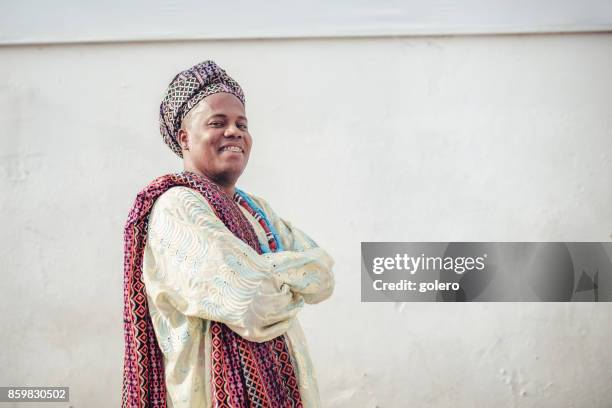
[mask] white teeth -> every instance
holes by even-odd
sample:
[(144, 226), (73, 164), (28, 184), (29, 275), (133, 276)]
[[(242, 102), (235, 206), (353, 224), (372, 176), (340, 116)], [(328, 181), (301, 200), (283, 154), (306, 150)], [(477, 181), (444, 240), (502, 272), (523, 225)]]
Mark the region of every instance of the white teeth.
[(226, 150), (236, 152), (242, 152), (244, 151), (240, 148), (235, 146), (228, 146), (221, 149), (224, 151)]

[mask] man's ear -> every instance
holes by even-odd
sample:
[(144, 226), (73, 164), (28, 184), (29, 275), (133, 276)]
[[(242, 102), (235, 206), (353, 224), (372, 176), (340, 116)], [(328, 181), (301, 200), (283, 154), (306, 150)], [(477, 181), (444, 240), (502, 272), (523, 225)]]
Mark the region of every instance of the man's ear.
[(189, 136), (186, 130), (182, 128), (180, 128), (177, 134), (177, 140), (182, 150), (189, 150)]

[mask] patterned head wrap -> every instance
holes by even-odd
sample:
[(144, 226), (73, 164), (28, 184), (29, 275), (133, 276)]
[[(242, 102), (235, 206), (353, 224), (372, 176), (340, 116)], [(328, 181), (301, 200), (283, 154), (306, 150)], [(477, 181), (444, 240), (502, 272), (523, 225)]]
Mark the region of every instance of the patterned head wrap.
[(188, 113), (192, 109), (205, 97), (217, 93), (224, 92), (233, 94), (245, 105), (244, 95), (240, 85), (213, 61), (207, 60), (179, 73), (174, 78), (169, 85), (164, 98), (160, 106), (160, 130), (165, 143), (180, 157), (182, 157), (182, 151), (177, 139), (178, 132), (181, 126), (182, 121)]

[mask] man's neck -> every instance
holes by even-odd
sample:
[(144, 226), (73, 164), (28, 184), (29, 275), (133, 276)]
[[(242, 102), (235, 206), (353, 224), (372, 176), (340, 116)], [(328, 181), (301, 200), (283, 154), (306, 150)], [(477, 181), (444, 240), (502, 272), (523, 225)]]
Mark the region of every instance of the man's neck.
[(235, 182), (233, 183), (228, 182), (225, 180), (221, 180), (217, 178), (211, 177), (203, 173), (194, 167), (185, 165), (184, 170), (200, 175), (212, 181), (219, 186), (221, 190), (231, 198), (233, 198), (235, 191)]

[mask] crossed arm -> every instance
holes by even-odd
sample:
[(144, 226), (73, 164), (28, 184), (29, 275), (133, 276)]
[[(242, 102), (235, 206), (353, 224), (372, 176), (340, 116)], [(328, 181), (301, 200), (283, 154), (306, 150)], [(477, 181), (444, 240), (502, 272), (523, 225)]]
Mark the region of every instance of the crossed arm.
[(305, 303), (317, 303), (331, 296), (334, 284), (332, 272), (333, 259), (302, 232), (276, 216), (263, 200), (257, 199), (278, 231), (287, 250), (275, 253), (259, 254), (229, 231), (200, 194), (186, 187), (174, 187), (158, 198), (150, 216), (147, 245), (153, 255), (148, 262), (156, 263), (144, 269), (143, 277), (148, 295), (158, 308), (171, 307), (188, 316), (222, 322), (244, 338), (253, 341), (266, 341), (282, 334), (291, 326), (291, 320)]

